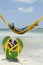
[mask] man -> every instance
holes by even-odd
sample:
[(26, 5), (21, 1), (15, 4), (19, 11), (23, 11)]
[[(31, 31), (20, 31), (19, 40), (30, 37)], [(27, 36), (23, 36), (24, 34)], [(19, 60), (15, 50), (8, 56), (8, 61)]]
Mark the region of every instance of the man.
[(11, 28), (14, 29), (15, 27), (13, 22), (11, 25), (10, 23)]

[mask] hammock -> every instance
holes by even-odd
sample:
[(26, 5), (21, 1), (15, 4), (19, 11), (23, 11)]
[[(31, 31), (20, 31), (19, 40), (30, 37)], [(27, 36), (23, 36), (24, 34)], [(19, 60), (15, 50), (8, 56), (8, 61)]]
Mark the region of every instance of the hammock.
[(39, 22), (41, 22), (42, 19), (43, 21), (43, 16), (37, 20), (32, 24), (29, 26), (27, 26), (21, 29), (19, 29), (15, 27), (12, 29), (11, 25), (6, 21), (2, 15), (1, 13), (0, 16), (0, 17), (3, 21), (11, 30), (13, 32), (17, 34), (23, 34), (27, 32), (37, 26), (38, 26)]

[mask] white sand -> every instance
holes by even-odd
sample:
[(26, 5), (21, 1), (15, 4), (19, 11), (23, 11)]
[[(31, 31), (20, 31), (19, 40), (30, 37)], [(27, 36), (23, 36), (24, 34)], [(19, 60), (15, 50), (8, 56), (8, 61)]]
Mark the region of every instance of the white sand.
[[(2, 51), (3, 53), (1, 45), (0, 46), (0, 50), (1, 48), (0, 53), (0, 65), (43, 65), (43, 33), (31, 33), (33, 34), (30, 33), (26, 35), (24, 36), (25, 35), (21, 36), (17, 35), (19, 36), (15, 35), (17, 36), (14, 35), (14, 37), (13, 36), (11, 33), (12, 36), (12, 38), (17, 37), (16, 36), (20, 38), (23, 40), (24, 47), (18, 59), (19, 59), (19, 62), (10, 62), (7, 60), (2, 60), (5, 59), (4, 53), (2, 56)], [(2, 36), (1, 34), (2, 39), (1, 37), (0, 40), (0, 45), (2, 43), (1, 39), (2, 40), (3, 37), (4, 38), (3, 34), (1, 32)], [(7, 35), (11, 34), (10, 33), (8, 34)], [(5, 33), (4, 34), (5, 36)]]
[[(10, 62), (8, 60), (5, 59), (5, 56), (0, 54), (0, 65), (43, 65), (43, 62), (38, 62), (38, 61), (33, 60), (31, 58), (28, 59), (28, 58), (22, 58), (20, 57), (20, 58), (18, 58), (19, 59), (19, 62)], [(4, 59), (5, 59), (5, 60)]]

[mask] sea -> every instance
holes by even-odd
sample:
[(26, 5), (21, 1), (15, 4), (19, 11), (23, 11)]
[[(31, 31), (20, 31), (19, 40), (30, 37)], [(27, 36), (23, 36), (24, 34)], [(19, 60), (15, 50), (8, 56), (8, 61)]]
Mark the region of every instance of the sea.
[(4, 54), (2, 43), (2, 42), (4, 38), (4, 37), (9, 36), (11, 36), (13, 40), (16, 38), (20, 38), (23, 42), (24, 47), (19, 57), (28, 58), (30, 58), (34, 60), (42, 63), (43, 65), (43, 28), (36, 28), (32, 30), (27, 32), (26, 33), (22, 35), (17, 35), (19, 34), (14, 33), (9, 29), (0, 29), (0, 54)]

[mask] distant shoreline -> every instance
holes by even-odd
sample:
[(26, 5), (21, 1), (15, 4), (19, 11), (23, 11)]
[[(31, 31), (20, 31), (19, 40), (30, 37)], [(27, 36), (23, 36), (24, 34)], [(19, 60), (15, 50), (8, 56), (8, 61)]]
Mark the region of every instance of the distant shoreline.
[[(1, 30), (11, 30), (8, 28), (9, 29), (6, 28), (4, 29), (0, 29)], [(37, 29), (43, 29), (43, 28), (34, 28)]]
[(10, 30), (8, 29), (0, 29), (1, 30)]

